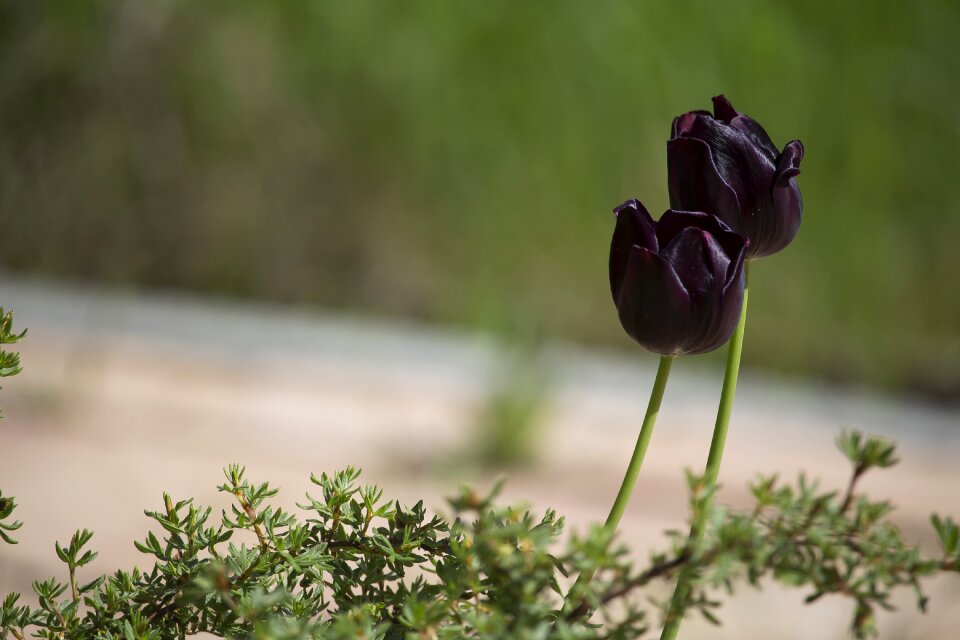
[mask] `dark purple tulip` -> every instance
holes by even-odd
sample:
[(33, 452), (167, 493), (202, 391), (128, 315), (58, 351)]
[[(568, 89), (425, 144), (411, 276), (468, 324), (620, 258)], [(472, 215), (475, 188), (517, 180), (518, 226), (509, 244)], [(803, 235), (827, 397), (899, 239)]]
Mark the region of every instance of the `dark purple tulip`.
[(664, 355), (698, 354), (714, 350), (727, 341), (735, 329), (742, 308), (744, 289), (744, 262), (748, 241), (714, 216), (699, 212), (667, 211), (656, 223), (638, 200), (630, 200), (614, 210), (617, 219), (612, 241), (609, 264), (611, 288), (622, 326), (631, 337), (648, 350)]
[(803, 144), (797, 140), (789, 142), (781, 154), (759, 123), (735, 110), (724, 95), (713, 97), (714, 116), (705, 111), (692, 111), (674, 119), (668, 149), (669, 194), (672, 209), (703, 211), (716, 215), (734, 230), (750, 238), (747, 257), (759, 257), (773, 254), (787, 246), (797, 234), (801, 220), (802, 200), (795, 178), (800, 172), (799, 165), (804, 153)]

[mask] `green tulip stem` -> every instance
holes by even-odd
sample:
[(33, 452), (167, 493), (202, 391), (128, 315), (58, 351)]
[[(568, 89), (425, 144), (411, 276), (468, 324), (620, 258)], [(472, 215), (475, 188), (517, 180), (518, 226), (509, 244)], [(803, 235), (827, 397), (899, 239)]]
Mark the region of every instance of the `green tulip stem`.
[[(658, 368), (645, 415), (636, 444), (619, 491), (604, 525), (611, 534), (616, 530), (628, 503), (634, 488), (652, 435), (666, 386), (674, 356), (663, 355), (660, 359)], [(564, 614), (569, 614), (577, 608), (581, 601), (582, 595), (593, 576), (592, 571), (580, 575), (575, 584), (568, 594), (563, 610)]]
[(612, 506), (604, 525), (607, 529), (612, 531), (616, 530), (628, 503), (634, 488), (651, 438), (658, 415), (674, 357), (666, 355), (661, 357), (645, 415), (633, 453), (617, 496)]
[[(733, 335), (730, 339), (724, 379), (710, 450), (701, 486), (702, 492), (699, 507), (695, 510), (687, 545), (689, 552), (695, 554), (703, 539), (713, 498), (715, 492), (737, 384), (746, 321), (748, 297), (748, 288), (745, 288), (742, 309), (738, 324)], [(688, 561), (680, 574), (666, 618), (660, 640), (674, 640), (677, 635), (682, 617), (690, 593), (691, 567), (695, 564)], [(749, 284), (749, 260), (745, 266), (745, 278)]]

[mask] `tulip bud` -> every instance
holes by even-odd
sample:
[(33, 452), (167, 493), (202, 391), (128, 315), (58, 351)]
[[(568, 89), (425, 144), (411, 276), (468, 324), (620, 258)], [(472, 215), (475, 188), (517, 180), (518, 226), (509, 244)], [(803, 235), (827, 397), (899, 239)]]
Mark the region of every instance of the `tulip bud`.
[(698, 354), (714, 350), (727, 341), (736, 327), (743, 301), (744, 287), (744, 262), (748, 241), (714, 216), (699, 212), (667, 211), (656, 223), (638, 200), (631, 200), (614, 209), (617, 219), (612, 241), (609, 264), (611, 289), (622, 326), (630, 336), (646, 349), (662, 355)]
[(747, 257), (759, 257), (773, 254), (787, 246), (798, 232), (802, 213), (801, 195), (795, 179), (804, 153), (803, 145), (797, 140), (788, 143), (781, 154), (763, 128), (750, 118), (737, 112), (724, 96), (713, 97), (714, 116), (705, 111), (692, 111), (674, 119), (671, 137), (667, 146), (670, 202), (673, 209), (703, 211), (715, 215), (735, 231), (750, 239)]

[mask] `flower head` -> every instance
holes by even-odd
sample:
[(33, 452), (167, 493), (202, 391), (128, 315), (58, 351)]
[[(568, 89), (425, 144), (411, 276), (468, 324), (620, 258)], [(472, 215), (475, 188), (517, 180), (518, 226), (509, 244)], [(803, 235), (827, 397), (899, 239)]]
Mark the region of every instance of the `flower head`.
[(664, 355), (696, 354), (714, 350), (727, 341), (736, 327), (743, 301), (744, 285), (744, 260), (749, 242), (714, 216), (703, 213), (669, 210), (656, 223), (638, 200), (630, 200), (614, 210), (617, 220), (611, 244), (609, 269), (612, 294), (622, 326), (631, 337), (648, 350)]
[(797, 139), (789, 143), (779, 152), (761, 125), (736, 110), (724, 95), (713, 97), (714, 114), (704, 111), (692, 111), (675, 118), (668, 146), (669, 195), (672, 209), (703, 211), (716, 215), (734, 230), (750, 238), (748, 258), (770, 255), (786, 247), (798, 233), (802, 212), (802, 199), (795, 178), (800, 172), (799, 165), (804, 153), (803, 145)]

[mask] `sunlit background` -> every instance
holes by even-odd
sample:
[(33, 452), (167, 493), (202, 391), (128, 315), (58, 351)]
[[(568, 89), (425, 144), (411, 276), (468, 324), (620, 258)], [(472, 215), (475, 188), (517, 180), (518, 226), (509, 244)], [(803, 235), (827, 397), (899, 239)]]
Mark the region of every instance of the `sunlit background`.
[[(952, 1), (788, 2), (317, 2), (128, 0), (0, 3), (0, 299), (33, 334), (23, 348), (26, 372), (4, 385), (0, 453), (0, 488), (18, 497), (27, 526), (21, 550), (0, 549), (0, 588), (21, 588), (51, 564), (53, 542), (86, 525), (117, 544), (100, 569), (136, 558), (129, 540), (148, 525), (139, 513), (166, 487), (211, 498), (220, 465), (238, 458), (291, 485), (291, 503), (312, 470), (358, 463), (405, 497), (444, 495), (473, 468), (512, 469), (512, 496), (571, 511), (573, 523), (602, 519), (631, 445), (654, 362), (623, 334), (610, 301), (606, 263), (615, 204), (636, 196), (654, 213), (667, 208), (665, 144), (674, 115), (708, 106), (718, 92), (764, 125), (778, 146), (798, 137), (807, 148), (799, 181), (805, 205), (800, 235), (785, 251), (754, 265), (744, 362), (748, 372), (725, 474), (735, 490), (756, 471), (814, 469), (841, 483), (844, 463), (830, 452), (832, 434), (849, 425), (904, 439), (904, 467), (883, 488), (906, 500), (904, 525), (922, 538), (927, 513), (960, 503), (955, 472), (960, 414), (960, 183), (955, 149), (960, 145), (960, 4)], [(645, 543), (683, 518), (681, 466), (702, 464), (719, 383), (717, 354), (684, 360), (672, 410), (669, 394), (651, 470), (663, 510), (629, 524)], [(69, 475), (74, 493), (98, 486), (95, 514), (81, 508), (88, 493), (55, 507), (50, 492)], [(770, 632), (747, 624), (749, 604), (720, 638)], [(934, 637), (938, 626), (906, 627), (896, 637)], [(35, 477), (47, 465), (57, 465), (47, 483)], [(841, 605), (835, 626), (841, 638), (847, 612)]]

